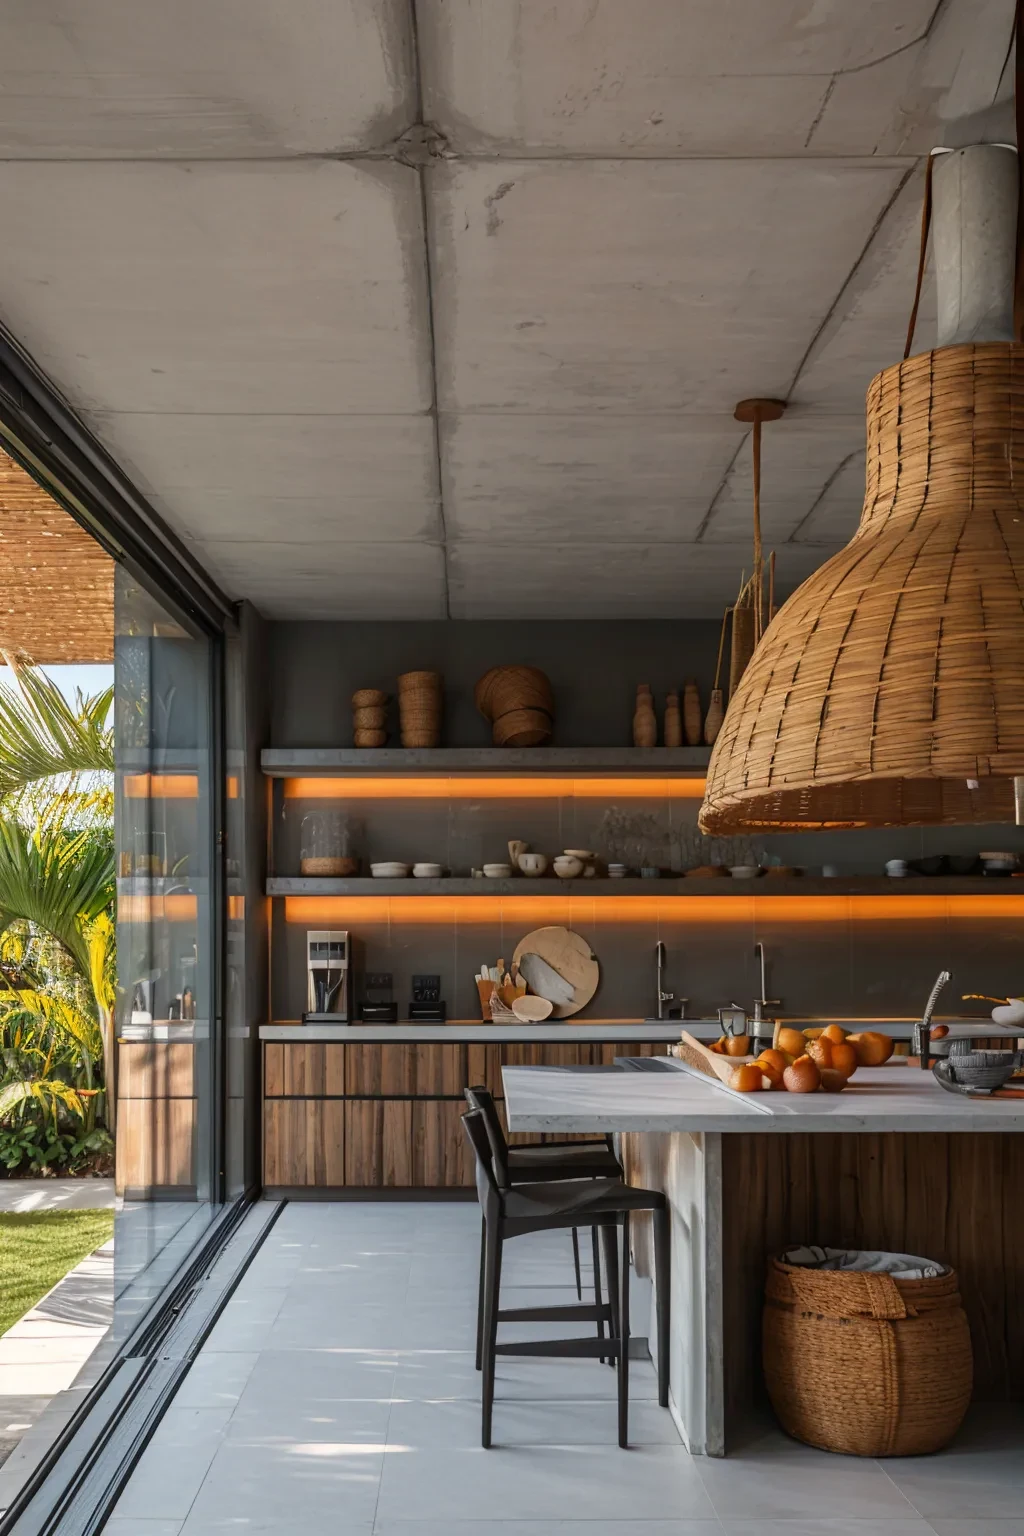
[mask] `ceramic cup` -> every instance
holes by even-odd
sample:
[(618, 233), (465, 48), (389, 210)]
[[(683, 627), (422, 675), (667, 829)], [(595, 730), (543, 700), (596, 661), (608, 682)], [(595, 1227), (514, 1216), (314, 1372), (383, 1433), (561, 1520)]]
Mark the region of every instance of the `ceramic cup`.
[(536, 878), (542, 876), (548, 868), (548, 860), (546, 855), (533, 852), (523, 852), (519, 854), (518, 863), (519, 870), (524, 876)]
[(908, 872), (908, 865), (906, 860), (898, 858), (886, 861), (885, 868), (887, 876), (893, 878), (905, 877)]
[(566, 879), (579, 878), (584, 868), (582, 861), (577, 858), (563, 855), (556, 858), (553, 864), (554, 872), (559, 878)]

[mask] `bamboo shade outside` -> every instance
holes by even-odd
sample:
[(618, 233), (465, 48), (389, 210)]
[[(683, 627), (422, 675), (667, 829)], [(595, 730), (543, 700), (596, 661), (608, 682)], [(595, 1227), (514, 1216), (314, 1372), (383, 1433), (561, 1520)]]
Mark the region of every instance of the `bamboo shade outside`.
[(113, 660), (113, 597), (114, 563), (98, 544), (12, 459), (0, 449), (0, 648), (22, 652), (39, 664), (106, 662)]
[(1013, 777), (1024, 771), (1024, 344), (988, 343), (946, 347), (916, 356), (879, 373), (868, 387), (866, 493), (860, 524), (851, 542), (802, 584), (771, 622), (730, 702), (710, 763), (700, 827), (711, 834), (763, 829), (1013, 821)]

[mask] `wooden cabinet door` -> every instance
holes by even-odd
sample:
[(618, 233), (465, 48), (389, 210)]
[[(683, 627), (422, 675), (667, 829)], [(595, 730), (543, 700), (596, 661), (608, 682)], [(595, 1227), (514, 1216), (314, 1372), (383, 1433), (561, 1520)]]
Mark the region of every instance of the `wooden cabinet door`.
[(345, 1121), (345, 1182), (350, 1187), (370, 1188), (409, 1187), (413, 1184), (412, 1130), (413, 1102), (406, 1100), (367, 1099), (347, 1101)]
[(345, 1105), (341, 1100), (290, 1099), (266, 1100), (264, 1107), (264, 1184), (271, 1188), (306, 1187), (341, 1187), (345, 1182)]
[(475, 1184), (475, 1163), (461, 1121), (464, 1106), (460, 1101), (420, 1100), (412, 1104), (413, 1161), (412, 1166), (412, 1182), (416, 1187), (429, 1188), (466, 1187)]

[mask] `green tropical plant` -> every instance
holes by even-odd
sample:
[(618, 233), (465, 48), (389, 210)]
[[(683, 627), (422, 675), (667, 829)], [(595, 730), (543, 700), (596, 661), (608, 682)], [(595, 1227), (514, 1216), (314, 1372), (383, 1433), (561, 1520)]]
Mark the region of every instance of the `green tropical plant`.
[(83, 775), (114, 772), (113, 728), (109, 723), (114, 691), (112, 687), (88, 697), (77, 690), (76, 704), (71, 706), (52, 679), (17, 656), (4, 652), (5, 659), (15, 675), (16, 688), (0, 686), (0, 798), (17, 795), (42, 781), (69, 778), (79, 782)]
[(49, 678), (20, 659), (7, 657), (15, 672), (16, 689), (0, 684), (0, 1165), (33, 1171), (55, 1164), (66, 1167), (106, 1154), (111, 1140), (96, 1123), (112, 1073), (114, 1042), (114, 860), (109, 772), (113, 767), (113, 740), (109, 725), (112, 689), (70, 705)]

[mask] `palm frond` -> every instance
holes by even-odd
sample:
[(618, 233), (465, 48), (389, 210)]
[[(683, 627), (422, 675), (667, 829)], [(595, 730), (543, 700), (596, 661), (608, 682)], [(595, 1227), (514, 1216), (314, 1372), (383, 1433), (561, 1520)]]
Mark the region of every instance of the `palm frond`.
[(71, 706), (59, 689), (43, 672), (13, 655), (5, 656), (15, 675), (16, 687), (0, 684), (0, 796), (16, 795), (42, 780), (63, 776), (114, 771), (113, 729), (109, 722), (114, 692), (111, 687), (89, 697), (76, 690), (76, 703)]
[(0, 1090), (0, 1122), (8, 1120), (19, 1110), (23, 1111), (30, 1104), (37, 1104), (56, 1119), (58, 1105), (84, 1120), (84, 1107), (82, 1099), (75, 1089), (57, 1078), (36, 1077), (17, 1080), (10, 1082)]
[(103, 1053), (103, 1039), (98, 1021), (66, 999), (37, 990), (23, 989), (5, 1007), (0, 999), (0, 1024), (16, 1016), (35, 1021), (53, 1035), (74, 1042), (83, 1058), (88, 1058), (90, 1062), (99, 1062)]
[(109, 908), (114, 896), (114, 860), (111, 842), (88, 831), (72, 835), (40, 825), (31, 830), (10, 819), (0, 819), (0, 927), (21, 918), (50, 934), (61, 945), (87, 980), (91, 974), (91, 962), (85, 928)]

